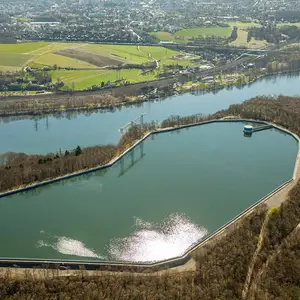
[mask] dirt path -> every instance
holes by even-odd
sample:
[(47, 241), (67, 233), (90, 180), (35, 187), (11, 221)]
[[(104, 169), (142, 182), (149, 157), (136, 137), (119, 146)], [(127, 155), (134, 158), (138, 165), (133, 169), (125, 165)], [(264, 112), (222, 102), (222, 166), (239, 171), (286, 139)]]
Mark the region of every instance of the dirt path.
[(145, 272), (141, 273), (133, 272), (122, 272), (100, 271), (73, 270), (45, 269), (20, 268), (0, 268), (0, 278), (5, 276), (9, 276), (12, 278), (18, 278), (22, 279), (29, 275), (35, 278), (43, 279), (48, 278), (68, 276), (76, 276), (80, 275), (89, 276), (119, 275), (127, 275), (150, 276), (162, 276), (168, 274), (178, 273), (195, 272), (196, 270), (196, 263), (194, 259), (190, 259), (188, 262), (180, 266), (167, 269), (155, 272)]
[(251, 283), (253, 271), (258, 255), (260, 252), (262, 247), (264, 234), (265, 234), (265, 230), (268, 223), (269, 217), (269, 215), (267, 214), (261, 229), (258, 241), (257, 247), (254, 253), (248, 269), (248, 270), (244, 286), (242, 293), (242, 300), (246, 300), (248, 295), (248, 293)]

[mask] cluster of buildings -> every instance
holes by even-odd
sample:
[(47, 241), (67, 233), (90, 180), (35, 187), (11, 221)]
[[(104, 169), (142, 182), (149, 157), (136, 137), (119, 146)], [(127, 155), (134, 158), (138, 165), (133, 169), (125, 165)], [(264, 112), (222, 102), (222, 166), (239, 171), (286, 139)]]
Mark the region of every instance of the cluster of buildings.
[(172, 33), (182, 28), (188, 28), (204, 26), (213, 26), (219, 22), (225, 22), (234, 19), (264, 16), (266, 11), (270, 12), (279, 10), (291, 10), (300, 16), (300, 0), (279, 0), (271, 1), (261, 0), (253, 1), (227, 0), (202, 1), (184, 0), (64, 0), (41, 0), (37, 1), (25, 0), (2, 0), (0, 4), (0, 37), (4, 35), (13, 36), (18, 39), (68, 40), (77, 41), (136, 42), (152, 43), (157, 41), (151, 32), (163, 31)]

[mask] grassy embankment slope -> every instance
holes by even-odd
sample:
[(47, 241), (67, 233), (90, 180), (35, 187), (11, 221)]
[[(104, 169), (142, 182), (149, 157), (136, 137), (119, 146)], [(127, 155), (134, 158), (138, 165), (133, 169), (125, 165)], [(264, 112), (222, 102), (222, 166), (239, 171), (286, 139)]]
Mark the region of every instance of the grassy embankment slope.
[[(83, 271), (79, 271), (77, 276), (67, 276), (67, 271), (65, 276), (58, 277), (59, 272), (46, 270), (39, 273), (22, 272), (21, 277), (16, 278), (21, 272), (10, 271), (2, 271), (0, 275), (0, 293), (1, 299), (121, 299), (182, 299), (213, 300), (217, 299), (246, 300), (280, 299), (284, 300), (299, 299), (300, 293), (300, 270), (299, 266), (300, 254), (300, 227), (300, 183), (298, 182), (286, 197), (285, 201), (279, 207), (268, 208), (263, 206), (237, 223), (222, 236), (194, 252), (192, 259), (195, 267), (188, 269), (176, 269), (182, 272), (171, 271), (163, 273), (137, 274), (126, 272), (117, 273), (109, 272), (95, 272), (90, 275)], [(279, 124), (300, 135), (300, 98), (279, 96), (278, 99), (262, 97), (258, 97), (242, 104), (232, 105), (229, 109), (204, 118), (219, 118), (230, 115), (240, 116), (241, 118), (262, 119)], [(164, 121), (161, 126), (167, 127), (199, 121), (199, 116), (192, 116), (178, 119), (174, 117)], [(123, 143), (136, 138), (143, 133), (136, 129), (127, 133)], [(109, 154), (117, 149), (98, 148), (102, 159), (107, 159)], [(81, 157), (90, 158), (95, 157), (93, 150), (89, 156), (87, 149), (82, 154), (66, 160), (77, 159), (80, 163)], [(19, 169), (19, 161), (16, 161), (16, 170)], [(57, 159), (56, 165), (60, 166), (61, 162)], [(11, 173), (12, 169), (2, 170)]]
[[(39, 42), (35, 43), (27, 43), (21, 44), (1, 45), (0, 49), (0, 71), (15, 71), (27, 65), (36, 68), (41, 68), (47, 66), (52, 67), (56, 65), (58, 69), (49, 71), (52, 75), (53, 81), (62, 80), (68, 88), (72, 88), (73, 82), (76, 90), (80, 90), (109, 81), (124, 80), (132, 83), (157, 79), (157, 75), (163, 72), (163, 65), (179, 65), (184, 66), (191, 65), (195, 65), (189, 57), (177, 59), (171, 58), (182, 53), (168, 49), (163, 47), (147, 46), (123, 45), (90, 44), (82, 43), (52, 43)], [(155, 60), (159, 60), (159, 67), (151, 72), (143, 73), (141, 69), (134, 68), (117, 71), (109, 68), (128, 64), (146, 64)], [(65, 70), (65, 68), (71, 68), (77, 70)]]

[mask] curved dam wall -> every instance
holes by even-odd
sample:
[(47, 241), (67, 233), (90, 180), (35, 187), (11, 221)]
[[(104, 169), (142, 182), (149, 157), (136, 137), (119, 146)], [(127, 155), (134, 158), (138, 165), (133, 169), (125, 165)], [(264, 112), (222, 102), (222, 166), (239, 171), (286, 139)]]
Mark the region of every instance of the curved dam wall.
[[(127, 263), (111, 262), (107, 261), (103, 262), (99, 261), (71, 260), (62, 260), (26, 259), (16, 259), (2, 258), (0, 261), (0, 265), (5, 266), (11, 266), (14, 264), (23, 267), (27, 267), (47, 265), (54, 267), (61, 266), (78, 269), (78, 265), (84, 265), (86, 269), (95, 269), (99, 268), (120, 269), (142, 270), (147, 269), (154, 270), (177, 266), (183, 264), (190, 259), (191, 253), (196, 249), (202, 246), (228, 228), (237, 221), (247, 214), (251, 213), (254, 208), (267, 200), (279, 191), (288, 186), (296, 177), (297, 164), (295, 164), (294, 177), (286, 182), (266, 196), (255, 203), (221, 227), (212, 233), (208, 235), (201, 241), (192, 246), (183, 256), (165, 260), (157, 263)], [(77, 176), (112, 166), (113, 165), (136, 146), (151, 135), (169, 131), (195, 126), (219, 122), (247, 122), (270, 125), (266, 122), (251, 120), (239, 120), (215, 120), (193, 124), (172, 128), (168, 128), (151, 132), (126, 151), (123, 154), (116, 158), (109, 164), (88, 170), (51, 180), (13, 191), (7, 193), (3, 193), (1, 196), (3, 197), (8, 194), (21, 192), (47, 184), (76, 176)], [(277, 126), (272, 126), (277, 129), (294, 137), (297, 141), (299, 140), (297, 136), (290, 132)]]

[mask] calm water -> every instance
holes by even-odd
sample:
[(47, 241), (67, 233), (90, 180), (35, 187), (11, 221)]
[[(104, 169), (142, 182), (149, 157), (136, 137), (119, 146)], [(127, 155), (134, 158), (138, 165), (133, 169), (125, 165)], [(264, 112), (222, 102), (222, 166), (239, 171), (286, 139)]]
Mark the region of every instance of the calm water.
[(50, 117), (39, 119), (26, 119), (9, 122), (11, 119), (0, 119), (0, 135), (2, 143), (0, 143), (0, 153), (9, 152), (41, 153), (54, 152), (61, 148), (62, 150), (69, 149), (73, 149), (78, 145), (83, 147), (101, 144), (116, 143), (120, 137), (119, 128), (138, 116), (146, 112), (145, 121), (162, 120), (173, 114), (183, 116), (198, 113), (206, 114), (213, 113), (219, 110), (227, 108), (230, 104), (241, 103), (247, 99), (260, 95), (277, 95), (281, 94), (288, 95), (295, 95), (300, 94), (300, 75), (297, 76), (283, 76), (275, 78), (270, 78), (262, 80), (242, 89), (234, 88), (230, 90), (224, 90), (220, 91), (216, 94), (195, 95), (187, 94), (171, 97), (161, 102), (155, 103), (151, 102), (145, 103), (139, 106), (133, 106), (120, 109), (115, 112), (81, 113), (83, 114), (74, 113), (68, 114), (68, 117)]
[(148, 139), (113, 168), (40, 188), (24, 193), (0, 199), (0, 233), (1, 239), (0, 256), (19, 257), (121, 260), (138, 261), (149, 261), (163, 259), (180, 255), (194, 243), (219, 227), (284, 182), (291, 178), (297, 152), (297, 143), (293, 138), (274, 129), (254, 133), (251, 138), (243, 137), (243, 123), (223, 123), (206, 125), (158, 135)]

